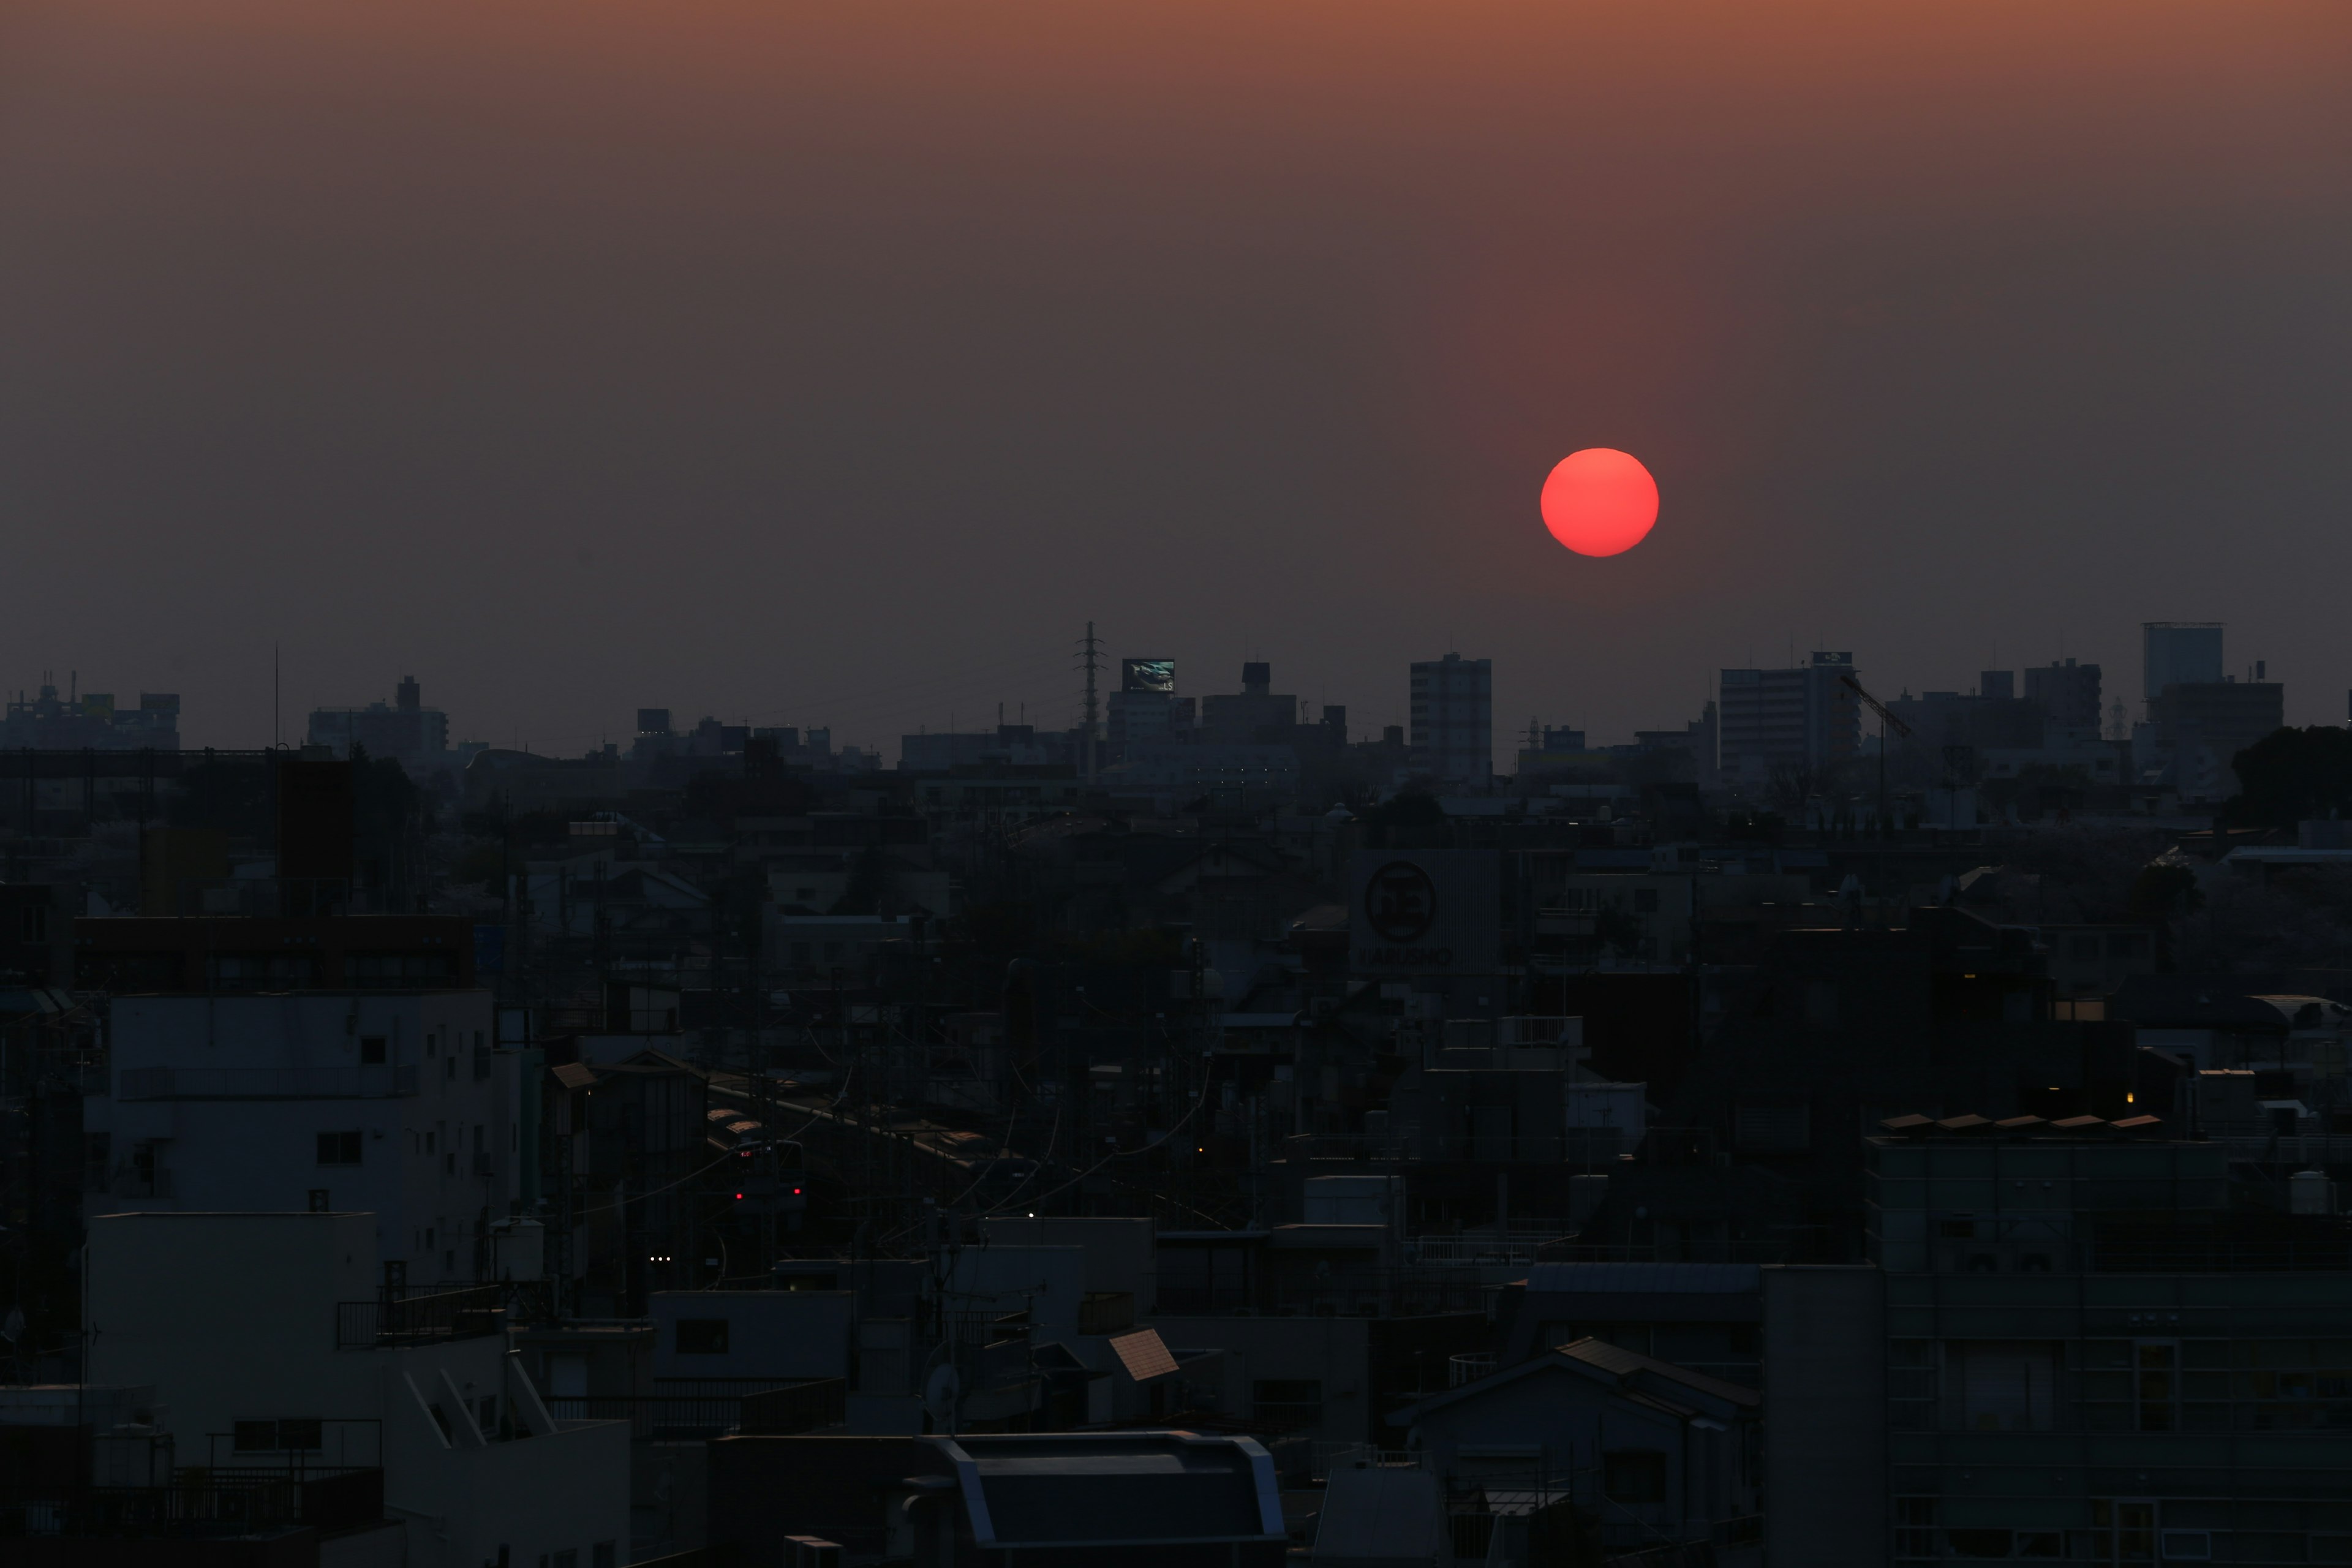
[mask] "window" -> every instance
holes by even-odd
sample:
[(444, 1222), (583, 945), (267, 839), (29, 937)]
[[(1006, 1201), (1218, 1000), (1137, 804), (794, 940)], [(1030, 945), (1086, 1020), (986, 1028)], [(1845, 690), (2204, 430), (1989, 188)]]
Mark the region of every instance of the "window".
[(2185, 1560), (2204, 1561), (2212, 1558), (2210, 1532), (2166, 1530), (2160, 1536), (2162, 1556), (2168, 1560)]
[(552, 1555), (552, 1568), (577, 1568), (577, 1560), (578, 1554), (576, 1549), (562, 1549), (555, 1552)]
[(2150, 1563), (2156, 1562), (2156, 1505), (2152, 1500), (2092, 1500), (2093, 1549), (2090, 1555), (2099, 1561), (2120, 1564)]
[(457, 1173), (457, 1156), (454, 1151), (444, 1155), (445, 1167), (445, 1175), (454, 1177)]
[(1256, 1380), (1253, 1384), (1253, 1400), (1256, 1419), (1280, 1424), (1285, 1429), (1297, 1430), (1320, 1426), (1323, 1398), (1320, 1380)]
[(478, 1424), (479, 1430), (487, 1436), (496, 1433), (498, 1429), (499, 1402), (496, 1395), (487, 1395), (478, 1401)]
[(1666, 1457), (1662, 1451), (1629, 1449), (1606, 1452), (1604, 1456), (1604, 1492), (1613, 1501), (1631, 1504), (1663, 1503), (1666, 1496)]
[(1948, 1426), (1968, 1431), (2003, 1432), (2051, 1430), (2054, 1426), (2058, 1348), (2051, 1343), (2028, 1342), (1951, 1342), (1948, 1346)]
[(359, 1166), (362, 1162), (363, 1133), (358, 1131), (321, 1132), (317, 1135), (317, 1163), (322, 1166)]
[(445, 1079), (453, 1080), (457, 1078), (457, 1059), (454, 1052), (445, 1061)]
[(1654, 888), (1638, 888), (1633, 892), (1633, 907), (1636, 912), (1656, 912), (1659, 908), (1659, 890)]
[(723, 1355), (729, 1352), (729, 1321), (725, 1319), (680, 1319), (676, 1324), (675, 1347), (677, 1353)]
[(615, 1568), (616, 1543), (611, 1540), (595, 1543), (592, 1549), (592, 1568)]
[(1931, 1497), (1899, 1497), (1895, 1500), (1895, 1521), (1896, 1527), (1896, 1556), (1904, 1558), (1936, 1557), (1935, 1522), (1937, 1499)]
[(2138, 1342), (2135, 1347), (2134, 1366), (2135, 1396), (2137, 1408), (2137, 1429), (2144, 1432), (2168, 1432), (2176, 1429), (2177, 1371), (2179, 1347), (2173, 1342)]
[(359, 1043), (361, 1065), (383, 1065), (387, 1059), (387, 1041), (383, 1036), (362, 1037)]

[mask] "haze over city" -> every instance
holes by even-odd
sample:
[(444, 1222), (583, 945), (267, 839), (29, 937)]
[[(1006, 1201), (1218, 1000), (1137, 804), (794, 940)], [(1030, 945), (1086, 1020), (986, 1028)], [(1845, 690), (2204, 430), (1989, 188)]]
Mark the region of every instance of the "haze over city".
[[(2142, 619), (2222, 619), (2289, 684), (2292, 718), (2337, 719), (2352, 670), (2333, 625), (2345, 507), (2352, 21), (2334, 4), (1567, 6), (901, 5), (829, 14), (763, 4), (33, 4), (0, 17), (0, 494), (23, 597), (0, 640), (16, 688), (49, 667), (102, 688), (181, 690), (192, 743), (265, 744), (276, 645), (289, 713), (419, 675), (470, 738), (571, 753), (617, 737), (646, 702), (765, 722), (822, 723), (863, 744), (1023, 703), (1058, 724), (1077, 717), (1063, 650), (1092, 618), (1117, 653), (1173, 657), (1204, 676), (1263, 658), (1300, 694), (1402, 722), (1402, 659), (1459, 647), (1496, 659), (1498, 711), (1616, 735), (1696, 713), (1718, 668), (1851, 647), (1889, 694), (2067, 655), (2123, 666)], [(1642, 550), (1602, 563), (1559, 552), (1533, 506), (1549, 465), (1589, 445), (1633, 450), (1660, 476), (1663, 521)]]

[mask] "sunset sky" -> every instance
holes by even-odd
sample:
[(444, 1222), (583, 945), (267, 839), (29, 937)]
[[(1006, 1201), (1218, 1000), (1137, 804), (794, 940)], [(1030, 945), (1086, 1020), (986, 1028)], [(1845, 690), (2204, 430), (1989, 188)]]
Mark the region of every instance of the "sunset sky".
[[(1277, 689), (1347, 705), (1359, 733), (1404, 719), (1406, 660), (1455, 650), (1496, 660), (1496, 729), (1576, 722), (1605, 741), (1696, 717), (1717, 667), (1849, 647), (1874, 690), (1971, 686), (1979, 668), (2083, 657), (2136, 700), (2140, 620), (2225, 619), (2233, 667), (2266, 658), (2297, 722), (2343, 721), (2352, 669), (2352, 5), (2304, 3), (1199, 3), (707, 0), (0, 0), (0, 516), (10, 570), (0, 685), (79, 668), (84, 689), (182, 691), (189, 744), (267, 742), (272, 643), (283, 645), (289, 739), (310, 704), (366, 701), (413, 672), (462, 737), (568, 752), (625, 734), (635, 706), (835, 728), (836, 740), (885, 745), (919, 726), (1076, 718), (1072, 640), (1094, 619), (1111, 654), (1175, 657), (1185, 691), (1234, 689), (1244, 658), (1272, 659)], [(1536, 496), (1562, 455), (1599, 445), (1640, 456), (1664, 498), (1654, 532), (1622, 557), (1580, 559), (1547, 536)]]

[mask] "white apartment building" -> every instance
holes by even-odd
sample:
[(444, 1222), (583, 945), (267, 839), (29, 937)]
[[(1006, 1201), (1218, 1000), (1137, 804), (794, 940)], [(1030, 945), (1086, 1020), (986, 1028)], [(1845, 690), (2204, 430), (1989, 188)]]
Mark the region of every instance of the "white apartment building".
[(432, 1299), (389, 1305), (379, 1290), (373, 1217), (363, 1213), (106, 1214), (90, 1221), (84, 1321), (89, 1384), (152, 1387), (154, 1424), (168, 1436), (172, 1466), (212, 1470), (381, 1468), (386, 1516), (405, 1525), (404, 1554), (383, 1553), (373, 1541), (322, 1543), (321, 1561), (412, 1567), (616, 1568), (629, 1557), (630, 1450), (626, 1421), (552, 1421), (494, 1313), (435, 1312)]
[(519, 1054), (494, 1049), (492, 996), (487, 991), (122, 996), (111, 1004), (110, 1094), (84, 1106), (94, 1177), (86, 1212), (341, 1211), (373, 1215), (372, 1256), (399, 1264), (410, 1289), (486, 1278), (488, 1226), (536, 1195), (536, 1082), (524, 1078)]

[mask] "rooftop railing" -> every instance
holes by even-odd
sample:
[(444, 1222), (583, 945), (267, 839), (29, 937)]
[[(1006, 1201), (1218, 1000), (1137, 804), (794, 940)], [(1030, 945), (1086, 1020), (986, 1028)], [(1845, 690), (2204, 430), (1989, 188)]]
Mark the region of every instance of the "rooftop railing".
[(268, 1471), (182, 1469), (167, 1486), (43, 1488), (28, 1480), (0, 1487), (0, 1536), (42, 1534), (72, 1537), (154, 1534), (243, 1535), (262, 1529), (301, 1525), (331, 1534), (383, 1519), (383, 1478), (380, 1468), (357, 1468), (290, 1473)]
[(480, 1337), (505, 1331), (510, 1301), (521, 1288), (502, 1284), (488, 1284), (416, 1296), (383, 1296), (373, 1300), (338, 1302), (337, 1340), (338, 1349), (365, 1349), (433, 1341)]

